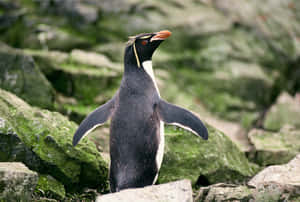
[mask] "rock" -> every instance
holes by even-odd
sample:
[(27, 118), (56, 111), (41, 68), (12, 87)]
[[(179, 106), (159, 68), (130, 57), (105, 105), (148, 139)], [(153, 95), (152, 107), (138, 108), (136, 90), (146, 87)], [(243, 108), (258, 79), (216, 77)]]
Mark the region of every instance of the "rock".
[(0, 159), (3, 161), (21, 161), (31, 169), (40, 173), (51, 175), (57, 180), (64, 184), (67, 190), (80, 189), (85, 187), (92, 188), (97, 188), (102, 191), (107, 189), (107, 184), (108, 166), (103, 159), (93, 143), (85, 139), (76, 147), (72, 147), (72, 137), (77, 127), (75, 123), (68, 121), (67, 118), (56, 112), (51, 112), (32, 107), (14, 95), (4, 90), (0, 90), (0, 118), (1, 122), (0, 135)]
[(202, 187), (198, 192), (194, 200), (196, 202), (208, 202), (213, 201), (217, 202), (226, 201), (250, 201), (254, 199), (253, 194), (254, 189), (250, 188), (246, 186), (230, 184), (218, 183), (220, 184), (216, 184), (206, 187)]
[(33, 57), (23, 54), (22, 52), (9, 47), (3, 44), (0, 44), (0, 88), (10, 91), (27, 101), (30, 104), (45, 108), (53, 108), (54, 96), (54, 91), (51, 85), (40, 71), (34, 62)]
[(266, 168), (253, 177), (248, 183), (250, 185), (255, 187), (259, 187), (264, 184), (275, 183), (282, 184), (280, 185), (287, 186), (291, 186), (295, 187), (298, 191), (300, 194), (300, 154), (298, 154), (295, 158), (288, 163), (284, 165), (282, 165), (270, 166)]
[(102, 54), (104, 54), (108, 56), (111, 60), (116, 61), (121, 63), (123, 61), (124, 53), (125, 48), (124, 43), (120, 42), (110, 42), (112, 43), (101, 44), (96, 46), (93, 50)]
[[(76, 99), (78, 105), (74, 104), (70, 105), (65, 105), (65, 103), (59, 103), (65, 108), (73, 113), (78, 114), (78, 112), (88, 104), (93, 105), (88, 107), (85, 113), (79, 113), (80, 117), (84, 116), (89, 112), (112, 97), (117, 89), (121, 78), (121, 73), (115, 69), (111, 69), (118, 66), (117, 63), (113, 63), (104, 56), (99, 54), (77, 50), (74, 51), (69, 55), (63, 52), (51, 51), (41, 51), (37, 52), (32, 50), (27, 50), (26, 53), (32, 55), (35, 59), (43, 72), (52, 84), (56, 91), (67, 97), (72, 97)], [(60, 111), (67, 114), (70, 112)], [(90, 61), (95, 60), (94, 63)], [(59, 107), (58, 110), (62, 110)]]
[(254, 147), (252, 151), (250, 151), (249, 157), (256, 163), (263, 166), (278, 164), (282, 164), (286, 163), (296, 156), (300, 151), (300, 130), (288, 130), (283, 128), (282, 130), (276, 133), (257, 129), (252, 129), (249, 134), (249, 138)]
[[(94, 23), (98, 18), (98, 8), (92, 5), (90, 5), (83, 1), (77, 0), (57, 0), (53, 1), (49, 0), (38, 0), (36, 1), (40, 8), (46, 12), (53, 14), (64, 16), (68, 17), (71, 22), (75, 24), (80, 25), (80, 23), (89, 24)], [(79, 22), (74, 21), (74, 19), (79, 20)]]
[(51, 176), (49, 175), (40, 175), (39, 178), (38, 183), (36, 188), (36, 192), (40, 194), (38, 195), (44, 196), (48, 198), (52, 198), (60, 200), (64, 199), (66, 195), (64, 185)]
[(148, 186), (143, 188), (128, 189), (118, 192), (104, 195), (97, 197), (96, 202), (130, 202), (134, 201), (149, 202), (191, 202), (193, 201), (192, 194), (192, 188), (189, 180), (182, 180), (180, 181), (172, 182), (165, 184)]
[(37, 184), (38, 177), (37, 173), (30, 170), (23, 164), (21, 163), (12, 163), (0, 162), (0, 200), (7, 201), (29, 201), (31, 200), (32, 194)]
[(281, 93), (276, 102), (267, 112), (263, 123), (263, 127), (266, 129), (270, 130), (274, 130), (276, 131), (283, 127), (286, 123), (287, 124), (291, 125), (298, 129), (300, 129), (300, 100), (292, 97), (288, 94), (288, 93), (285, 92)]
[(207, 185), (219, 182), (231, 182), (242, 181), (252, 176), (257, 170), (257, 166), (248, 161), (245, 156), (231, 140), (221, 132), (206, 124), (209, 132), (209, 137), (208, 142), (190, 133), (178, 128), (171, 126), (166, 127), (166, 140), (165, 153), (158, 179), (159, 183), (163, 183), (185, 178), (191, 180), (193, 185)]
[(297, 11), (300, 7), (300, 3), (297, 1), (293, 1), (289, 2), (282, 0), (268, 0), (262, 5), (260, 1), (258, 0), (243, 2), (243, 3), (235, 0), (225, 1), (217, 0), (213, 1), (214, 7), (216, 7), (219, 11), (223, 12), (226, 18), (230, 18), (237, 23), (246, 26), (250, 27), (261, 35), (261, 38), (268, 41), (274, 52), (279, 52), (283, 56), (287, 56), (291, 58), (295, 58), (299, 57), (300, 51), (299, 46), (300, 42), (298, 37), (300, 33), (300, 30), (296, 28), (299, 27), (300, 23), (298, 19), (300, 15)]
[(74, 51), (73, 49), (70, 55), (72, 61), (82, 64), (84, 64), (97, 67), (106, 68), (110, 68), (114, 70), (121, 71), (122, 66), (120, 63), (119, 65), (111, 62), (106, 56), (98, 53), (93, 52), (89, 52), (81, 50), (75, 49)]
[(249, 202), (256, 201), (299, 201), (299, 193), (294, 189), (290, 187), (283, 187), (282, 185), (275, 183), (270, 183), (266, 184), (262, 187), (256, 188), (249, 186), (243, 185), (227, 184), (219, 183), (221, 184), (216, 184), (206, 187), (202, 187), (198, 192), (194, 200), (196, 202), (208, 202), (213, 201), (217, 202), (230, 201), (245, 201)]
[(36, 30), (37, 34), (38, 32), (37, 37), (42, 47), (42, 48), (47, 49), (62, 50), (67, 51), (76, 48), (82, 48), (90, 46), (90, 42), (86, 40), (86, 39), (79, 36), (75, 36), (65, 30), (56, 27), (43, 24), (41, 24), (37, 26)]

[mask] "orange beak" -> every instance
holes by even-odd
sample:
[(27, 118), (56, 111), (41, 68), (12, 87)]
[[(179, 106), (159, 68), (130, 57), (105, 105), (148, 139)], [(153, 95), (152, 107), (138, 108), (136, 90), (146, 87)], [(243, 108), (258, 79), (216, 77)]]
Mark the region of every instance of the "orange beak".
[(154, 34), (156, 35), (152, 37), (151, 40), (151, 41), (158, 40), (164, 40), (170, 36), (171, 36), (172, 33), (171, 32), (167, 30), (162, 30), (164, 31), (160, 31)]

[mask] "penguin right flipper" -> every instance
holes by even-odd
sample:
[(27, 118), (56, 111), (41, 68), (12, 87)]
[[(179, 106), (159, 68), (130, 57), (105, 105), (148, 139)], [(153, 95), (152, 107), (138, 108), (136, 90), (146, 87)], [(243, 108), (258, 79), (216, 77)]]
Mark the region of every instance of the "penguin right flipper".
[(157, 105), (156, 109), (161, 120), (167, 124), (177, 125), (178, 126), (188, 130), (193, 133), (201, 137), (206, 140), (208, 139), (208, 133), (207, 129), (199, 118), (189, 111), (185, 109), (179, 107), (166, 102), (166, 101), (160, 99), (160, 100)]
[(81, 123), (78, 128), (73, 137), (73, 146), (76, 146), (82, 137), (83, 137), (89, 133), (94, 129), (99, 126), (105, 123), (110, 117), (113, 112), (114, 107), (115, 103), (115, 97), (113, 97), (113, 98), (104, 104), (99, 107), (94, 111), (87, 116)]

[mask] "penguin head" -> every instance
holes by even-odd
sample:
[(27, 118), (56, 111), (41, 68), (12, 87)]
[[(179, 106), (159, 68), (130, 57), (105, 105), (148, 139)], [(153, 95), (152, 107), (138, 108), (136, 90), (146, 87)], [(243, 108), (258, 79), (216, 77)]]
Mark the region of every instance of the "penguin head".
[(167, 30), (157, 32), (153, 33), (145, 33), (141, 34), (131, 37), (127, 44), (127, 46), (125, 50), (125, 61), (128, 60), (134, 60), (138, 67), (140, 67), (143, 62), (146, 61), (151, 60), (153, 54), (157, 47), (167, 38), (171, 35), (171, 32)]

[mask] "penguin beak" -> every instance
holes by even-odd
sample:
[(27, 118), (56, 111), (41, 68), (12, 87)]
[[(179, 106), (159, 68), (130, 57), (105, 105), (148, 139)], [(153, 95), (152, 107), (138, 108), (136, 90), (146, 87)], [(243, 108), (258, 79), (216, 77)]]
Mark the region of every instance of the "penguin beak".
[(164, 31), (156, 32), (155, 34), (151, 39), (150, 41), (153, 42), (151, 41), (160, 40), (164, 40), (170, 36), (171, 36), (172, 33), (171, 32), (167, 30), (162, 30)]

